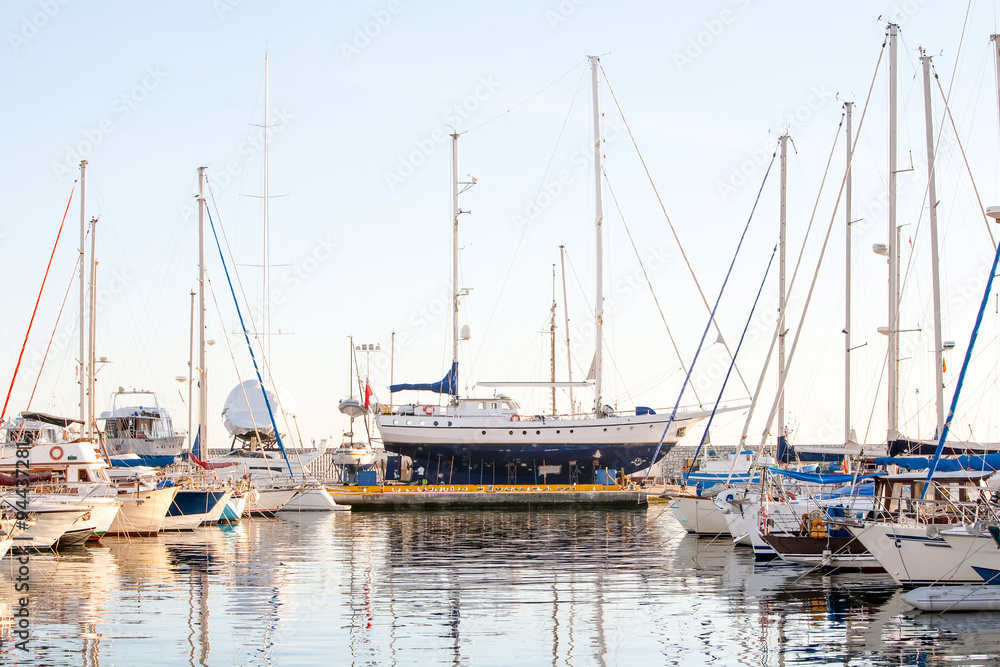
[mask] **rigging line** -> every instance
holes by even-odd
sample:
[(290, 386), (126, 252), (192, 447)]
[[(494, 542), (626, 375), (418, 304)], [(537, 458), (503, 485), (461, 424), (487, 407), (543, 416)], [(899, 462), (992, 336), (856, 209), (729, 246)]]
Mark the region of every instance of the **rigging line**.
[(993, 231), (990, 225), (989, 218), (986, 216), (985, 211), (979, 191), (966, 155), (963, 143), (957, 129), (948, 101), (932, 63), (931, 67), (934, 72), (934, 77), (944, 101), (945, 110), (955, 136), (974, 191), (994, 250), (997, 248), (997, 242), (993, 235)]
[(550, 88), (570, 74), (582, 64), (586, 63), (589, 61), (585, 58), (540, 90), (526, 99), (494, 117), (480, 124), (458, 134), (467, 134), (493, 122), (498, 119), (507, 115), (511, 112), (530, 101)]
[(278, 429), (257, 362), (236, 296), (222, 249), (210, 212), (206, 210), (219, 253), (238, 315), (242, 329), (258, 379), (277, 442), (288, 467), (290, 475), (294, 480), (294, 475)]
[(761, 195), (774, 162), (774, 156), (763, 178), (753, 206), (744, 228), (723, 282), (720, 288), (716, 301), (709, 314), (709, 320), (704, 330), (692, 361), (676, 400), (670, 416), (665, 427), (651, 461), (656, 462), (658, 455), (668, 431), (676, 416), (684, 391), (689, 383), (693, 370), (704, 345), (705, 339), (715, 320), (715, 314), (727, 286), (747, 233), (760, 200)]
[[(698, 446), (692, 458), (697, 459), (709, 436), (709, 431), (721, 401), (727, 383), (735, 366), (735, 356), (738, 355), (745, 338), (764, 287), (778, 247), (777, 243), (773, 248), (758, 291), (749, 313), (742, 333), (736, 348), (734, 356), (730, 363), (718, 395)], [(725, 483), (729, 485), (735, 472), (735, 468), (740, 452), (739, 447), (735, 454)], [(684, 484), (687, 485), (691, 470), (689, 469), (683, 473)]]
[[(273, 375), (269, 367), (269, 362), (266, 354), (264, 354), (264, 342), (260, 333), (258, 332), (248, 298), (243, 287), (241, 278), (238, 272), (234, 270), (237, 279), (237, 283), (240, 287), (240, 292), (248, 309), (247, 318), (250, 322), (254, 337), (261, 345), (261, 359), (266, 373), (273, 383)], [(236, 265), (235, 259), (232, 252), (225, 229), (221, 221), (221, 215), (219, 211), (210, 180), (206, 178), (212, 202), (220, 219), (220, 226), (223, 238), (226, 242), (226, 249), (234, 266)], [(282, 409), (283, 416), (287, 417)], [(240, 315), (241, 323), (242, 325), (242, 315)], [(237, 302), (237, 309), (239, 312), (239, 307)], [(276, 391), (274, 396), (278, 398)], [(281, 408), (279, 398), (279, 410)]]
[[(775, 255), (778, 249), (777, 243), (773, 249), (756, 297), (749, 314), (743, 331), (736, 349), (736, 354), (738, 355), (748, 330), (761, 295)], [(697, 450), (693, 458), (696, 459), (702, 448), (709, 433), (709, 429), (716, 414), (717, 409), (722, 399), (723, 392), (735, 364), (735, 359), (733, 359), (724, 379), (714, 407), (710, 416)], [(727, 485), (731, 483), (735, 470), (736, 464), (742, 449), (737, 447), (726, 481)], [(690, 474), (690, 469), (685, 475), (685, 485)]]
[[(523, 226), (509, 266), (493, 309), (487, 324), (486, 332), (492, 331), (492, 323), (503, 300), (505, 308), (511, 297), (510, 293), (504, 300), (503, 295), (516, 265), (519, 266), (523, 257), (519, 257), (520, 252), (529, 231), (533, 229), (530, 217)], [(550, 170), (563, 137), (582, 85), (585, 79), (586, 69), (582, 73), (570, 105), (565, 116), (547, 165), (540, 181), (538, 189), (532, 202), (536, 207), (542, 191), (546, 184), (546, 178)], [(480, 352), (472, 361), (473, 368), (477, 364)]]
[[(861, 130), (870, 104), (881, 61), (884, 55), (888, 39), (888, 32), (881, 46), (859, 125), (841, 187), (837, 202), (838, 208), (847, 178), (851, 171), (858, 144), (862, 137)], [(750, 423), (765, 378), (766, 370), (771, 358), (777, 338), (782, 330), (786, 313), (781, 313), (777, 322), (770, 346), (751, 402), (751, 406), (746, 419), (739, 446), (741, 449), (748, 435)], [(788, 291), (794, 284), (804, 255), (805, 245), (804, 240)], [(807, 239), (810, 232), (817, 210), (819, 199), (818, 195), (807, 231)], [(826, 171), (828, 173), (837, 142), (836, 137), (827, 164)], [(843, 125), (843, 116), (836, 132), (838, 138)], [(826, 172), (820, 186), (821, 190), (825, 186)], [(771, 427), (769, 423), (765, 430), (765, 436)], [(832, 228), (833, 220), (827, 234), (827, 239)], [(790, 359), (786, 364), (786, 371), (790, 365)], [(762, 442), (760, 451), (764, 451)]]
[[(70, 292), (75, 282), (76, 274), (78, 268), (82, 260), (82, 254), (78, 254), (77, 260), (71, 274), (71, 278), (54, 325), (49, 341), (37, 372), (35, 382), (24, 410), (29, 410), (37, 389), (50, 351)], [(19, 442), (25, 426), (23, 419), (17, 437)]]
[(935, 452), (933, 459), (930, 464), (924, 488), (921, 494), (921, 501), (925, 497), (927, 489), (930, 485), (933, 474), (940, 460), (962, 388), (979, 331), (989, 299), (1000, 258), (1000, 247), (997, 247), (991, 270), (966, 352), (962, 367), (959, 374), (948, 415), (944, 423)]
[(77, 181), (74, 182), (59, 228), (55, 242), (53, 246), (35, 304), (22, 345), (3, 407), (2, 411), (0, 411), (0, 423), (3, 422), (18, 373), (37, 311), (51, 267), (54, 256), (57, 249), (72, 200), (74, 194)]
[[(643, 274), (668, 335), (669, 339), (681, 366), (682, 370), (686, 373), (687, 369), (681, 354), (676, 343), (659, 302), (651, 281), (636, 246), (625, 218), (607, 175), (602, 167), (602, 172), (610, 194), (624, 226), (628, 237), (636, 256), (642, 270)], [(698, 394), (696, 388), (692, 387), (697, 402), (700, 406), (702, 402)]]
[[(249, 403), (249, 399), (245, 389), (233, 348), (228, 336), (223, 336), (233, 364), (233, 369), (237, 376), (237, 383), (241, 390), (248, 412), (253, 413)], [(210, 279), (207, 279), (208, 287), (220, 321), (224, 323), (224, 318), (215, 293), (213, 284)], [(259, 442), (261, 438), (256, 422), (254, 424), (254, 432)], [(206, 449), (205, 453), (206, 459), (209, 453)], [(268, 471), (270, 476), (270, 466), (268, 466)]]
[[(786, 296), (792, 292), (805, 255), (806, 248), (810, 237), (817, 212), (819, 203), (836, 149), (845, 116), (842, 114), (824, 172), (803, 241), (791, 279), (786, 288)], [(772, 356), (775, 344), (784, 329), (787, 313), (787, 305), (785, 311), (780, 313), (776, 325), (769, 350), (766, 356), (750, 408), (747, 415), (744, 430), (740, 442), (741, 446), (747, 435), (749, 424), (754, 412), (759, 394)], [(786, 372), (790, 365), (786, 362)]]
[[(670, 217), (666, 210), (665, 206), (634, 136), (602, 65), (600, 66), (609, 90), (614, 101), (649, 181), (677, 245), (705, 306), (707, 310), (711, 311), (706, 297), (692, 267)], [(728, 346), (717, 323), (712, 321), (730, 358), (733, 356)], [(736, 373), (748, 394), (749, 388), (737, 367)]]

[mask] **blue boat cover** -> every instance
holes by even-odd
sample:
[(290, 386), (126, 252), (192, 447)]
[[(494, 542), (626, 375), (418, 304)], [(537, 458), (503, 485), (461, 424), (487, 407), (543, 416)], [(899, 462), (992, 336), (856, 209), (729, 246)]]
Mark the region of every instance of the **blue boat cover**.
[(405, 390), (426, 391), (457, 396), (457, 386), (458, 362), (453, 362), (452, 368), (446, 376), (439, 382), (424, 384), (399, 384), (391, 385), (389, 389), (391, 393)]
[(771, 467), (767, 469), (770, 473), (784, 476), (804, 482), (819, 484), (836, 484), (840, 485), (854, 482), (858, 480), (872, 478), (878, 476), (877, 474), (858, 475), (850, 474), (822, 474), (804, 473)]
[[(1000, 470), (1000, 454), (989, 454), (985, 455), (962, 456), (952, 459), (940, 459), (935, 470), (946, 472), (954, 472), (962, 470), (979, 471), (995, 471)], [(880, 457), (875, 460), (876, 465), (896, 465), (909, 471), (929, 469), (930, 461), (927, 457)]]
[(175, 461), (175, 456), (156, 456), (154, 457), (124, 458), (111, 457), (111, 463), (113, 467), (136, 467), (140, 466), (161, 467), (173, 464)]

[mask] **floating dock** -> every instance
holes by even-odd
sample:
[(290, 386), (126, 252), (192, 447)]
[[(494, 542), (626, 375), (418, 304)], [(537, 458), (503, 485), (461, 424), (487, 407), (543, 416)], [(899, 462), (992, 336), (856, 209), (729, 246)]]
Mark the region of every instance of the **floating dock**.
[(500, 507), (613, 507), (629, 509), (647, 506), (647, 491), (637, 489), (624, 489), (615, 485), (423, 485), (345, 486), (328, 487), (328, 491), (337, 503), (351, 506), (352, 510), (383, 509), (455, 509)]

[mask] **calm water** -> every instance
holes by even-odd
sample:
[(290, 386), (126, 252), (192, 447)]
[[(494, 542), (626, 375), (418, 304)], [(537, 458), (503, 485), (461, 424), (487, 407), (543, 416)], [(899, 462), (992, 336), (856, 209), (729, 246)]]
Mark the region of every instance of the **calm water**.
[[(851, 574), (823, 577), (795, 567), (755, 567), (750, 552), (718, 541), (687, 537), (661, 505), (645, 511), (364, 513), (300, 514), (144, 539), (106, 538), (101, 545), (32, 558), (32, 634), (29, 654), (4, 645), (0, 663), (70, 665), (188, 664), (193, 665), (512, 665), (648, 665), (992, 664), (1000, 647), (1000, 618), (989, 615), (918, 615), (908, 611), (888, 577)], [(13, 584), (9, 557), (0, 562), (4, 587)]]

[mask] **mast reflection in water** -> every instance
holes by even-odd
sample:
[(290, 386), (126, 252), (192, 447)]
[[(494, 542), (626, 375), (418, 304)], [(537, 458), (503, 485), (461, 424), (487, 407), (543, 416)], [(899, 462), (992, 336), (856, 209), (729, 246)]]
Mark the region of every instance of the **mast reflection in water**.
[[(755, 568), (750, 551), (732, 547), (727, 541), (688, 537), (660, 506), (644, 511), (578, 511), (430, 512), (299, 514), (136, 540), (106, 538), (100, 545), (32, 557), (30, 656), (3, 642), (4, 664), (100, 665), (131, 664), (141, 655), (143, 664), (235, 665), (316, 664), (442, 665), (447, 664), (689, 664), (718, 661), (724, 664), (775, 665), (802, 663), (913, 664), (938, 660), (987, 665), (990, 647), (1000, 645), (1000, 619), (993, 616), (922, 616), (908, 611), (888, 577), (868, 574), (818, 575), (804, 568), (775, 565)], [(2, 570), (3, 585), (13, 601), (14, 567), (7, 557)]]

